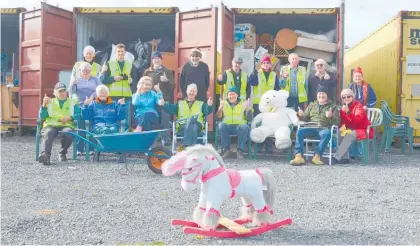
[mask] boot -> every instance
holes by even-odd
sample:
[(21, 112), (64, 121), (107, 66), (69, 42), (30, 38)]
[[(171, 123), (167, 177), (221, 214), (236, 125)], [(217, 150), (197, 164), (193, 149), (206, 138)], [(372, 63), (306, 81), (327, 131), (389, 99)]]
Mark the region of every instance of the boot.
[(39, 163), (42, 163), (44, 165), (49, 165), (51, 164), (50, 159), (50, 157), (49, 156), (45, 154), (41, 154), (39, 157)]
[(230, 152), (230, 149), (222, 149), (221, 154), (222, 158), (229, 158), (230, 154), (231, 150)]
[(316, 165), (321, 165), (325, 164), (321, 161), (321, 158), (319, 154), (315, 154), (315, 155), (312, 160), (312, 163)]
[(66, 154), (60, 154), (59, 156), (59, 160), (60, 162), (64, 162), (68, 160), (67, 159)]
[(292, 165), (300, 165), (305, 164), (305, 160), (303, 158), (301, 154), (296, 154), (294, 159), (289, 163)]

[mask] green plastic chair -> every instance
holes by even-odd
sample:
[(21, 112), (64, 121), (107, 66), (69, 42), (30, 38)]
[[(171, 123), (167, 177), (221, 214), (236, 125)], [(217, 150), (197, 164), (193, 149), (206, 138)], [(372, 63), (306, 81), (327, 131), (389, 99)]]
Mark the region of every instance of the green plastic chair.
[(379, 155), (377, 143), (377, 136), (378, 132), (377, 129), (382, 125), (383, 121), (383, 114), (381, 110), (382, 109), (374, 108), (368, 108), (367, 111), (367, 116), (371, 124), (366, 130), (366, 135), (369, 136), (371, 130), (374, 130), (374, 135), (372, 139), (367, 138), (362, 140), (358, 140), (354, 142), (356, 151), (357, 150), (359, 144), (362, 144), (363, 156), (363, 163), (365, 164), (369, 164), (371, 163), (370, 152), (370, 145), (372, 145), (373, 154), (374, 154), (375, 163), (379, 163)]
[[(42, 124), (43, 126), (44, 121), (39, 118), (37, 120), (36, 140), (36, 150), (35, 154), (36, 156), (35, 160), (38, 161), (39, 159), (40, 146), (41, 134)], [(77, 158), (77, 141), (74, 137), (73, 139), (73, 151), (72, 156), (73, 160), (76, 160)], [(77, 129), (78, 123), (77, 125), (77, 120), (74, 121), (75, 123)], [(58, 137), (59, 136), (64, 133), (59, 133)]]
[[(215, 146), (216, 150), (218, 150), (219, 144), (220, 132), (219, 134), (219, 129), (218, 125), (222, 122), (218, 120), (219, 121), (216, 121), (215, 129), (216, 127), (215, 136)], [(251, 140), (249, 137), (247, 143), (248, 149), (247, 153), (248, 159), (251, 159)], [(237, 135), (228, 135), (232, 138), (233, 137), (237, 137)], [(251, 126), (249, 121), (247, 124), (251, 130)]]
[(414, 130), (410, 125), (409, 117), (399, 115), (395, 115), (391, 110), (387, 102), (385, 101), (381, 101), (380, 109), (381, 109), (383, 114), (383, 118), (384, 132), (381, 144), (381, 150), (380, 148), (381, 154), (385, 149), (389, 151), (394, 137), (399, 137), (402, 143), (401, 150), (402, 154), (406, 154), (405, 153), (406, 138), (408, 140), (409, 148), (409, 154), (413, 154)]

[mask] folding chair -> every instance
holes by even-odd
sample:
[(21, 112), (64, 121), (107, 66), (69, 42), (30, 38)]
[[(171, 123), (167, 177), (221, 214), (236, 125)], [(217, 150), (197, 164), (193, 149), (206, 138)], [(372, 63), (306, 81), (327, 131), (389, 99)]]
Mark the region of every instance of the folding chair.
[[(37, 120), (36, 140), (36, 154), (35, 152), (36, 157), (35, 160), (38, 161), (39, 159), (40, 144), (41, 136), (41, 131), (43, 124), (45, 120), (41, 120), (39, 117)], [(77, 141), (74, 137), (73, 140), (73, 150), (72, 157), (73, 155), (73, 160), (76, 160), (77, 158)], [(76, 126), (76, 130), (78, 125), (77, 123), (77, 120), (74, 120)], [(61, 137), (61, 134), (63, 134), (63, 133), (59, 133), (57, 137)]]
[[(219, 131), (219, 127), (217, 126), (221, 123), (220, 121), (216, 121), (216, 125), (215, 140), (215, 146), (216, 150), (218, 150), (220, 134)], [(251, 159), (251, 140), (249, 137), (247, 143), (248, 149), (247, 151), (248, 159)], [(230, 138), (237, 137), (237, 135), (229, 135)], [(251, 130), (251, 124), (252, 123), (248, 122), (247, 123)]]
[[(328, 158), (329, 160), (329, 164), (330, 166), (332, 162), (333, 148), (334, 143), (333, 142), (334, 138), (335, 139), (337, 144), (338, 142), (338, 126), (334, 125), (330, 128), (331, 135), (327, 147), (327, 153), (325, 150), (322, 154), (321, 157)], [(311, 150), (309, 150), (309, 143), (320, 143), (320, 139), (305, 138), (304, 141), (305, 146), (304, 153), (304, 158), (306, 161), (309, 156), (312, 157), (315, 155), (315, 151)], [(322, 127), (319, 123), (311, 122), (299, 122), (298, 127), (298, 132), (300, 128), (314, 128), (318, 129)]]
[[(183, 132), (177, 131), (176, 126), (178, 124), (185, 124), (186, 122), (189, 118), (179, 118), (181, 119), (176, 119), (176, 120), (172, 122), (172, 153), (175, 153), (176, 151), (175, 146), (176, 148), (177, 140), (182, 140), (183, 138)], [(204, 117), (204, 127), (200, 133), (199, 134), (197, 140), (201, 140), (203, 144), (207, 144), (208, 142), (208, 122), (206, 121), (206, 117)], [(198, 115), (194, 115), (190, 117), (197, 116), (198, 118)]]

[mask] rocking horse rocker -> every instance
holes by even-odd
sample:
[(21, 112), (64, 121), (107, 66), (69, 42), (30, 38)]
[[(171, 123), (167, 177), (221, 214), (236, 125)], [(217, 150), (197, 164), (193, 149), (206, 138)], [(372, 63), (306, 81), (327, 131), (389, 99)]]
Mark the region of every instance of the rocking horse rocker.
[[(201, 182), (201, 189), (199, 201), (193, 213), (193, 221), (185, 220), (172, 220), (172, 225), (184, 226), (183, 232), (186, 234), (193, 234), (212, 237), (227, 238), (245, 237), (258, 235), (292, 223), (291, 218), (271, 223), (270, 219), (273, 212), (272, 208), (275, 200), (276, 188), (276, 180), (271, 170), (265, 168), (253, 170), (247, 170), (237, 171), (233, 169), (225, 169), (224, 163), (222, 158), (216, 150), (210, 145), (196, 145), (174, 155), (162, 165), (162, 174), (166, 176), (171, 176), (180, 171), (182, 176), (181, 186), (186, 191), (190, 191), (197, 188)], [(223, 202), (228, 199), (240, 196), (243, 204), (241, 211), (241, 217), (233, 221), (221, 216), (220, 212), (220, 208)], [(242, 226), (251, 222), (255, 227), (250, 229)], [(224, 227), (231, 230), (216, 230)]]

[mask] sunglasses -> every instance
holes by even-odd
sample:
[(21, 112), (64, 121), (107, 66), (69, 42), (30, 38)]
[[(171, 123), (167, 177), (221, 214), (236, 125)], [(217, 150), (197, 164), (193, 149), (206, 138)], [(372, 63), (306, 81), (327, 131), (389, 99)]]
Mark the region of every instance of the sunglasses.
[(347, 99), (352, 98), (352, 96), (343, 96), (342, 99)]

